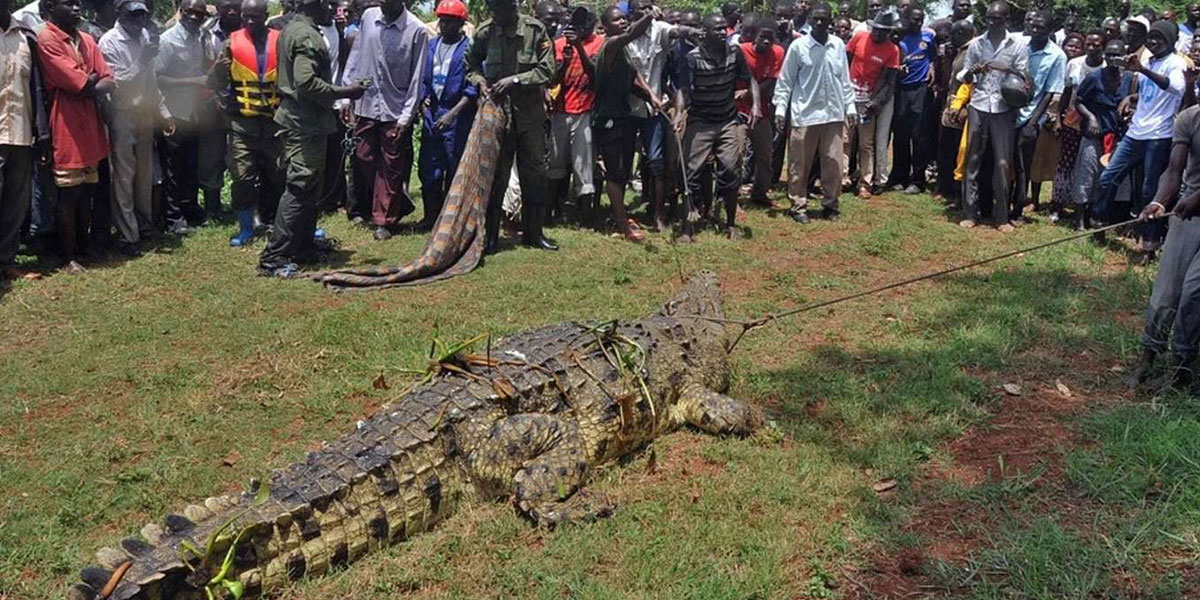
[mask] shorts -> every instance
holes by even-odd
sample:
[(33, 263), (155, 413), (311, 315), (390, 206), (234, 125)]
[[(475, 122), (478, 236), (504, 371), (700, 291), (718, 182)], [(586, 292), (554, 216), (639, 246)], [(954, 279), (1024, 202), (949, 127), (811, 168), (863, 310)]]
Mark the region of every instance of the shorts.
[(647, 167), (652, 175), (661, 175), (665, 170), (665, 150), (666, 132), (668, 124), (665, 118), (660, 115), (654, 115), (649, 117), (633, 117), (629, 120), (633, 128), (639, 132), (642, 141)]
[(593, 135), (599, 148), (600, 155), (603, 161), (605, 169), (605, 180), (623, 185), (628, 184), (632, 168), (633, 152), (633, 126), (629, 121), (609, 119), (604, 122), (593, 122)]
[(86, 184), (95, 184), (99, 182), (98, 164), (86, 167), (74, 169), (60, 169), (56, 168), (53, 170), (54, 182), (57, 187), (64, 188), (76, 187)]

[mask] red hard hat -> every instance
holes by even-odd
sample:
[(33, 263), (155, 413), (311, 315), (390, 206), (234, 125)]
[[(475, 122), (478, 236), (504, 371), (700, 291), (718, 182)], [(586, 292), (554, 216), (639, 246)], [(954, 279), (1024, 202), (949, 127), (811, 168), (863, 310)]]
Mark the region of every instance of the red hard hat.
[(466, 20), (468, 17), (468, 11), (466, 5), (460, 0), (442, 0), (437, 6), (435, 13), (438, 17), (452, 17)]

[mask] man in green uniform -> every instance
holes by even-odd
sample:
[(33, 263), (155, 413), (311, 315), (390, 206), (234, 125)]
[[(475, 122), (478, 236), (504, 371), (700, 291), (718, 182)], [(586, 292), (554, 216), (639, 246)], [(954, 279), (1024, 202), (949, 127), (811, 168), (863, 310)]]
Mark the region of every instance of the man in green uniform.
[(246, 246), (254, 236), (256, 207), (262, 222), (268, 223), (273, 220), (284, 185), (284, 174), (281, 161), (282, 151), (274, 114), (279, 102), (277, 87), (278, 59), (275, 51), (279, 32), (267, 27), (267, 0), (244, 0), (240, 9), (242, 28), (231, 33), (208, 76), (208, 86), (216, 92), (225, 94), (230, 123), (228, 140), (231, 163), (231, 194), (233, 207), (239, 223), (239, 232), (229, 241), (232, 247)]
[(533, 17), (517, 13), (516, 0), (487, 0), (493, 17), (479, 26), (468, 56), (468, 78), (480, 89), (482, 96), (509, 103), (511, 118), (502, 141), (496, 173), (490, 192), (486, 229), (486, 248), (489, 253), (497, 250), (501, 204), (515, 155), (522, 193), (523, 242), (526, 246), (557, 251), (557, 244), (543, 236), (542, 227), (546, 209), (546, 174), (544, 126), (547, 119), (544, 103), (544, 87), (553, 77), (556, 65), (552, 45), (543, 24)]
[(298, 262), (308, 262), (317, 258), (318, 250), (314, 241), (319, 202), (326, 169), (324, 162), (329, 135), (337, 130), (336, 116), (332, 108), (335, 101), (342, 98), (359, 99), (367, 88), (358, 82), (345, 86), (333, 86), (330, 54), (319, 27), (331, 25), (335, 5), (332, 0), (297, 0), (296, 14), (279, 35), (277, 85), (280, 102), (273, 119), (280, 127), (286, 183), (278, 208), (270, 241), (260, 256), (259, 270), (262, 275), (290, 278), (299, 276)]

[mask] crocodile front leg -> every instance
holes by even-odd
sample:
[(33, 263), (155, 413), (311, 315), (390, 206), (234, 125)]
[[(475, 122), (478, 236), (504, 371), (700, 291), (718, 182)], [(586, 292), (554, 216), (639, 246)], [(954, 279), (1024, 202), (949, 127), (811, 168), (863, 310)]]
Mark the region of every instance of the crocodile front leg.
[(588, 468), (583, 442), (578, 425), (552, 415), (527, 413), (510, 416), (495, 423), (471, 455), (468, 464), (478, 481), (487, 482), (511, 490), (518, 510), (540, 525), (552, 527), (571, 521), (585, 521), (611, 514), (612, 508), (603, 500), (576, 493), (581, 487)]
[(711, 390), (696, 382), (688, 382), (680, 391), (680, 398), (675, 407), (676, 417), (679, 421), (711, 434), (744, 436), (752, 433), (762, 425), (763, 417), (757, 409), (748, 404)]

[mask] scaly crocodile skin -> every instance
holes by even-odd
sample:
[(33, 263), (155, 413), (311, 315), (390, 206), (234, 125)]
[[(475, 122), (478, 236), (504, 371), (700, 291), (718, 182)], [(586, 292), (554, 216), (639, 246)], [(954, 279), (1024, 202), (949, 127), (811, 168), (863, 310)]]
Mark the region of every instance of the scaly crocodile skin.
[[(605, 516), (613, 508), (594, 496), (578, 492), (592, 467), (640, 448), (657, 436), (686, 424), (714, 434), (749, 435), (762, 421), (757, 410), (722, 394), (728, 389), (730, 331), (716, 320), (723, 317), (719, 285), (713, 273), (700, 273), (656, 313), (641, 320), (594, 325), (563, 323), (520, 332), (491, 346), (491, 361), (466, 373), (450, 372), (416, 388), (381, 409), (351, 433), (283, 469), (239, 495), (210, 498), (142, 529), (142, 535), (96, 553), (101, 565), (85, 569), (68, 595), (72, 600), (95, 600), (121, 564), (131, 562), (110, 599), (202, 599), (220, 561), (205, 570), (197, 557), (181, 552), (184, 541), (202, 549), (217, 529), (231, 522), (242, 535), (228, 579), (242, 582), (248, 597), (268, 593), (306, 575), (315, 575), (426, 530), (455, 512), (460, 503), (512, 498), (520, 512), (544, 527)], [(231, 540), (217, 544), (215, 555), (224, 556)]]
[(477, 267), (483, 255), (486, 208), (493, 179), (501, 140), (507, 121), (505, 111), (494, 102), (484, 101), (480, 108), (474, 122), (462, 157), (441, 212), (421, 254), (408, 264), (369, 269), (351, 269), (317, 274), (312, 278), (334, 291), (364, 290), (425, 284), (467, 273)]

